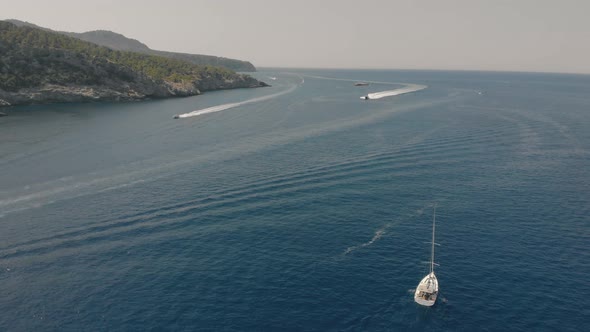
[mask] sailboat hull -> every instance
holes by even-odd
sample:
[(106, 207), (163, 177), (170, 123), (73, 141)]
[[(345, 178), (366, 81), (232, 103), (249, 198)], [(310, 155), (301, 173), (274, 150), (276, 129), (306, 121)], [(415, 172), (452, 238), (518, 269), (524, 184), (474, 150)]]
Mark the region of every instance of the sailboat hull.
[(432, 306), (435, 304), (438, 294), (438, 281), (433, 271), (421, 280), (415, 292), (414, 297), (415, 302), (421, 305), (426, 306)]

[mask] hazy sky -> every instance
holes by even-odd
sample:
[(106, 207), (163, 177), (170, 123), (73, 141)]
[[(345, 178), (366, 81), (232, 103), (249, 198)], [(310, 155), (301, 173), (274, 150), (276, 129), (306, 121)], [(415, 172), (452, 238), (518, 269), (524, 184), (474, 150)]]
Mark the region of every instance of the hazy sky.
[(257, 66), (304, 67), (437, 69), (462, 69), (569, 72), (590, 73), (590, 0), (317, 0), (313, 1), (303, 0), (110, 0), (0, 0), (0, 19), (15, 18), (53, 29), (78, 32), (100, 29), (112, 30), (141, 41), (154, 49), (225, 56), (252, 61)]

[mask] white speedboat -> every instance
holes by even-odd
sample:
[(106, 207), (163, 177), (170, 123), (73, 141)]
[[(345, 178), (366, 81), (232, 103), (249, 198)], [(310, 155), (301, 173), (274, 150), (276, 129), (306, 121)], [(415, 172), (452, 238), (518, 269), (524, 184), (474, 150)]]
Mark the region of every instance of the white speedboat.
[(435, 303), (438, 295), (439, 289), (438, 281), (436, 276), (434, 272), (434, 266), (437, 263), (434, 263), (435, 229), (435, 224), (436, 204), (434, 207), (433, 219), (432, 238), (431, 258), (430, 263), (430, 273), (423, 278), (418, 285), (415, 291), (414, 298), (415, 302), (421, 305), (426, 306), (433, 306)]

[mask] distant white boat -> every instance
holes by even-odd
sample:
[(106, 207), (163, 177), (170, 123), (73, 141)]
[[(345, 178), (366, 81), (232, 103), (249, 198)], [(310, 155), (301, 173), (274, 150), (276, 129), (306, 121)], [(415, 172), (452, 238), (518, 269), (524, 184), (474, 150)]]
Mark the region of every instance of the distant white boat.
[(278, 78), (274, 77), (267, 77), (272, 80), (276, 80)]
[(418, 286), (415, 291), (414, 298), (415, 302), (421, 305), (426, 306), (432, 306), (435, 304), (439, 290), (438, 280), (434, 272), (434, 263), (435, 229), (435, 222), (436, 206), (435, 204), (433, 215), (432, 240), (431, 256), (430, 265), (430, 273), (423, 278), (420, 282)]

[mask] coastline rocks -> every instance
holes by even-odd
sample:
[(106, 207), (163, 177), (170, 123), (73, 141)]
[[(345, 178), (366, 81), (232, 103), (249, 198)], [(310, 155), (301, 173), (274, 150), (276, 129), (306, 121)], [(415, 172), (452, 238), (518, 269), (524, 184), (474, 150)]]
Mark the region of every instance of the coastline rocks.
[(206, 79), (191, 83), (161, 82), (146, 81), (121, 84), (117, 82), (111, 82), (105, 85), (58, 85), (48, 84), (38, 87), (21, 89), (15, 92), (0, 90), (0, 107), (20, 105), (77, 102), (124, 101), (135, 101), (154, 98), (186, 97), (199, 95), (204, 91), (211, 91), (225, 89), (250, 88), (264, 87), (269, 85), (248, 76), (242, 75), (237, 79), (233, 80), (219, 79)]
[(233, 79), (229, 79), (222, 77), (208, 77), (197, 82), (195, 82), (198, 87), (201, 91), (210, 91), (224, 89), (249, 88), (265, 87), (270, 85), (263, 82), (257, 80), (250, 76), (244, 75), (239, 75)]
[(137, 100), (145, 98), (145, 94), (130, 89), (126, 91), (116, 90), (107, 87), (89, 86), (67, 86), (45, 85), (40, 87), (23, 89), (16, 92), (7, 92), (0, 90), (0, 99), (8, 100), (11, 105), (42, 104), (50, 103), (73, 102), (102, 101), (114, 101)]

